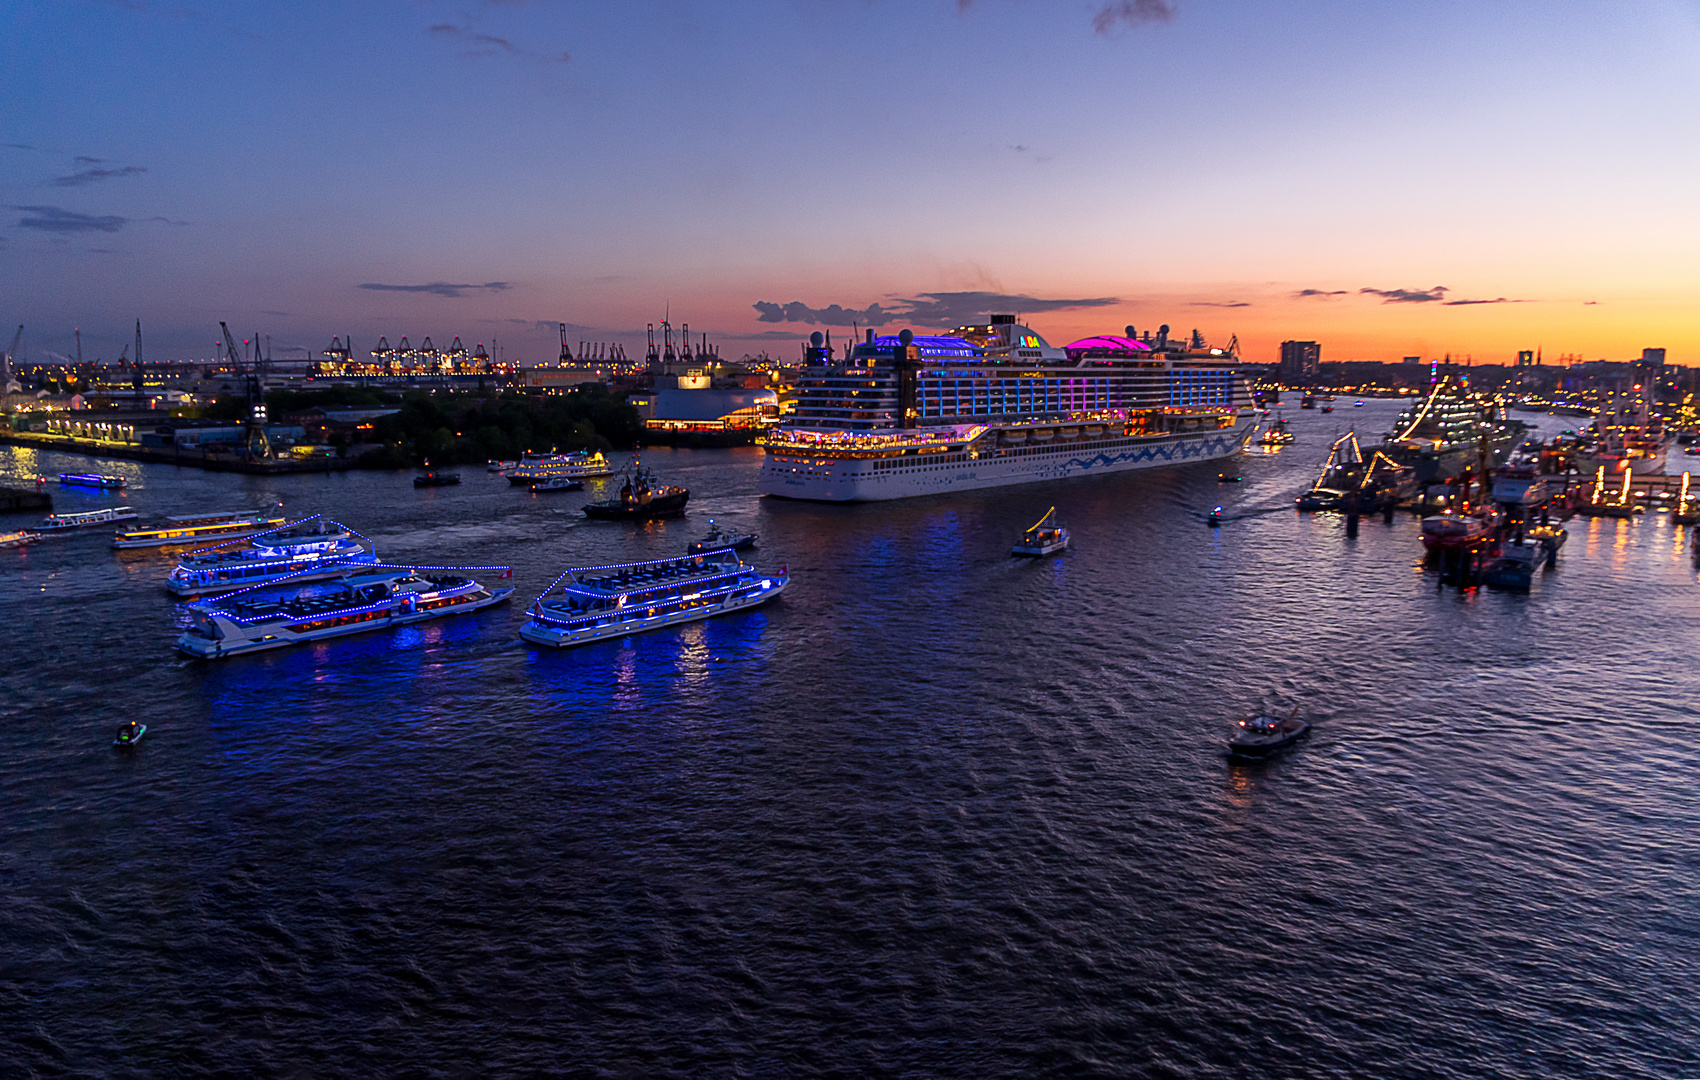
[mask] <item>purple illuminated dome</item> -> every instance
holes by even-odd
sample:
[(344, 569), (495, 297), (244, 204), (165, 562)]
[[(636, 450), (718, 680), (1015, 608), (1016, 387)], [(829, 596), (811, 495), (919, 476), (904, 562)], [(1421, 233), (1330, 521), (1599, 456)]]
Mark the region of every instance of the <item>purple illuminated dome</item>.
[(1119, 352), (1139, 351), (1144, 352), (1150, 351), (1150, 346), (1128, 337), (1112, 335), (1100, 335), (1078, 340), (1065, 346), (1066, 351)]

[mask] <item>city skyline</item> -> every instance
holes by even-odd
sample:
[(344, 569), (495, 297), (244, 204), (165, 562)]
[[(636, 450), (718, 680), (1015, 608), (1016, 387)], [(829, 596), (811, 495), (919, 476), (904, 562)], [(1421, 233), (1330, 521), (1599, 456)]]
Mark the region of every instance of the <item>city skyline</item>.
[(1132, 325), (1241, 341), (1247, 361), (1273, 363), (1282, 339), (1322, 340), (1326, 360), (1456, 355), (1509, 364), (1520, 349), (1625, 360), (1662, 345), (1673, 363), (1700, 362), (1694, 215), (1683, 181), (1698, 162), (1685, 132), (1700, 104), (1684, 76), (1700, 50), (1700, 20), (1687, 4), (1649, 1), (1602, 13), (1579, 3), (1363, 11), (1340, 2), (1290, 9), (1238, 0), (1052, 5), (1033, 2), (636, 4), (605, 12), (562, 3), (255, 5), (238, 14), (129, 2), (21, 7), (0, 19), (11, 47), (0, 85), (1, 266), (10, 285), (0, 324), (26, 324), (25, 357), (67, 351), (81, 326), (86, 357), (115, 358), (141, 316), (152, 356), (207, 354), (221, 319), (280, 348), (324, 350), (332, 335), (502, 342), (528, 363), (553, 359), (555, 334), (635, 345), (664, 312), (738, 353), (789, 350), (813, 329), (943, 327), (997, 310), (1020, 312), (1054, 343)]

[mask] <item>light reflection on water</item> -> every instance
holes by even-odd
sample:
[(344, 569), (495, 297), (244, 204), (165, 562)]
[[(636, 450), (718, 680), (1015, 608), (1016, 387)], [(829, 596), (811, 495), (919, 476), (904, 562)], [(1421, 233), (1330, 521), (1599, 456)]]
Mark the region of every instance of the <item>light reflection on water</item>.
[[(475, 1046), (488, 1073), (1328, 1076), (1669, 1076), (1694, 1059), (1700, 889), (1693, 867), (1696, 569), (1668, 516), (1570, 522), (1571, 542), (1527, 595), (1444, 587), (1423, 567), (1415, 522), (1367, 520), (1350, 540), (1338, 518), (1290, 511), (1337, 431), (1329, 416), (1297, 415), (1298, 445), (1245, 458), (1243, 484), (1218, 485), (1215, 466), (868, 507), (816, 507), (754, 498), (755, 453), (646, 451), (645, 461), (729, 527), (761, 532), (760, 565), (792, 567), (792, 591), (765, 608), (570, 650), (537, 649), (517, 638), (524, 603), (568, 564), (609, 563), (681, 552), (709, 512), (641, 529), (578, 525), (575, 502), (546, 502), (479, 474), (420, 498), (402, 473), (256, 479), (141, 466), (133, 503), (148, 516), (282, 498), (379, 536), (387, 553), (441, 564), (514, 562), (520, 604), (216, 664), (178, 661), (168, 647), (181, 611), (159, 587), (167, 562), (116, 557), (97, 536), (0, 553), (0, 603), (21, 628), (0, 678), (7, 770), (0, 791), (12, 1020), (39, 1041), (0, 1045), (27, 1070), (100, 1072), (114, 1059), (193, 1072), (267, 1072), (286, 1059), (316, 1071), (452, 1071)], [(1235, 718), (1298, 704), (1315, 725), (1305, 745), (1269, 764), (1229, 765), (1220, 751)], [(1075, 541), (1061, 558), (1014, 561), (1007, 548), (1053, 502)], [(120, 760), (107, 743), (118, 718), (148, 716), (148, 742)], [(1234, 518), (1215, 531), (1200, 519), (1217, 502)]]

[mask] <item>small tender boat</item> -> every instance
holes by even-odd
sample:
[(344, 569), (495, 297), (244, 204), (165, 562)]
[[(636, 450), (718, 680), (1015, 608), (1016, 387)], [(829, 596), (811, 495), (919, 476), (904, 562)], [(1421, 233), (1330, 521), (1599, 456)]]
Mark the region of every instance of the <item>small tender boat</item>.
[(1334, 410), (1334, 405), (1330, 403), (1329, 404), (1325, 404), (1321, 407), (1320, 412), (1325, 414), (1330, 413)]
[(461, 476), (457, 473), (440, 473), (434, 470), (429, 470), (423, 474), (415, 476), (412, 484), (417, 488), (423, 488), (456, 485), (461, 484)]
[(1219, 483), (1236, 483), (1241, 482), (1243, 478), (1238, 474), (1232, 474), (1226, 472), (1218, 474), (1218, 479)]
[(581, 480), (572, 477), (561, 475), (554, 475), (538, 481), (530, 485), (530, 491), (537, 492), (575, 491), (585, 488)]
[(1027, 529), (1011, 550), (1012, 556), (1031, 557), (1041, 557), (1063, 551), (1069, 546), (1070, 534), (1066, 528), (1058, 524), (1045, 525), (1055, 513), (1053, 506), (1035, 525)]
[(528, 621), (519, 629), (522, 637), (541, 646), (568, 647), (701, 619), (763, 604), (783, 593), (789, 582), (788, 568), (782, 568), (777, 575), (768, 575), (745, 563), (732, 551), (724, 549), (699, 555), (645, 562), (568, 569), (531, 605)]
[(1297, 439), (1288, 429), (1288, 421), (1283, 417), (1278, 417), (1259, 438), (1258, 443), (1263, 446), (1279, 446), (1290, 445)]
[(139, 742), (147, 730), (147, 725), (134, 721), (130, 721), (119, 726), (113, 741), (113, 747), (130, 747)]
[(1305, 736), (1311, 728), (1309, 723), (1296, 717), (1297, 707), (1286, 719), (1262, 715), (1238, 722), (1240, 729), (1228, 741), (1229, 756), (1233, 757), (1259, 759), (1268, 757)]
[(0, 548), (20, 546), (42, 539), (41, 533), (25, 530), (0, 533)]
[(637, 465), (620, 490), (618, 498), (583, 505), (581, 509), (586, 516), (593, 519), (637, 521), (683, 514), (690, 494), (686, 488), (658, 484), (651, 472)]
[(739, 534), (731, 533), (715, 525), (714, 519), (709, 519), (710, 531), (701, 538), (690, 543), (687, 548), (687, 553), (693, 555), (711, 551), (731, 549), (740, 550), (755, 547), (757, 540), (757, 534)]
[(1208, 525), (1213, 527), (1218, 526), (1223, 523), (1223, 507), (1215, 506), (1206, 519)]
[(67, 474), (58, 474), (59, 484), (66, 486), (84, 486), (105, 489), (119, 489), (125, 487), (127, 482), (125, 477), (115, 475), (71, 473)]
[(100, 510), (66, 514), (51, 514), (33, 528), (45, 535), (64, 534), (78, 529), (138, 519), (138, 515), (128, 505)]

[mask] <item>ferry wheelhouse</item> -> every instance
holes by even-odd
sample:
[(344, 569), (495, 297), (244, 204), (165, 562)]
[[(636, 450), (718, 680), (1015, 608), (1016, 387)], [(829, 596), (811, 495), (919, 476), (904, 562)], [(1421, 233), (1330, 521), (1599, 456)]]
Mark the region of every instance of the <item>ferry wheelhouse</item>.
[(293, 582), (328, 579), (377, 564), (377, 556), (353, 538), (350, 530), (333, 522), (323, 522), (317, 526), (280, 530), (252, 538), (248, 547), (225, 550), (214, 548), (192, 552), (182, 558), (167, 579), (166, 588), (173, 594), (184, 598), (229, 592), (286, 578)]
[(1012, 316), (993, 316), (989, 325), (961, 327), (946, 336), (868, 336), (839, 361), (818, 333), (812, 336), (807, 362), (796, 382), (796, 409), (789, 419), (763, 439), (765, 460), (759, 483), (762, 494), (820, 501), (871, 501), (1043, 481), (1217, 459), (1239, 452), (1253, 432), (1255, 412), (1234, 348), (1208, 348), (1196, 332), (1188, 343), (1170, 342), (1165, 326), (1157, 334), (1091, 337), (1057, 348)]
[(335, 582), (259, 592), (245, 591), (189, 605), (192, 621), (177, 643), (177, 649), (194, 658), (215, 659), (472, 612), (508, 599), (514, 589), (485, 587), (456, 568), (417, 568), (378, 566)]
[(745, 563), (729, 548), (697, 555), (644, 562), (568, 569), (536, 601), (519, 633), (528, 640), (541, 645), (567, 647), (697, 620), (762, 604), (780, 595), (789, 583), (788, 569), (770, 576)]
[(120, 532), (115, 535), (112, 546), (119, 549), (131, 549), (148, 547), (185, 546), (202, 543), (210, 539), (240, 539), (281, 527), (288, 523), (285, 517), (265, 517), (263, 512), (233, 511), (223, 513), (169, 517), (159, 526), (148, 529)]
[(551, 452), (547, 454), (526, 453), (515, 467), (506, 473), (510, 484), (527, 486), (546, 480), (559, 478), (580, 480), (613, 475), (618, 471), (601, 452), (579, 451), (567, 453)]

